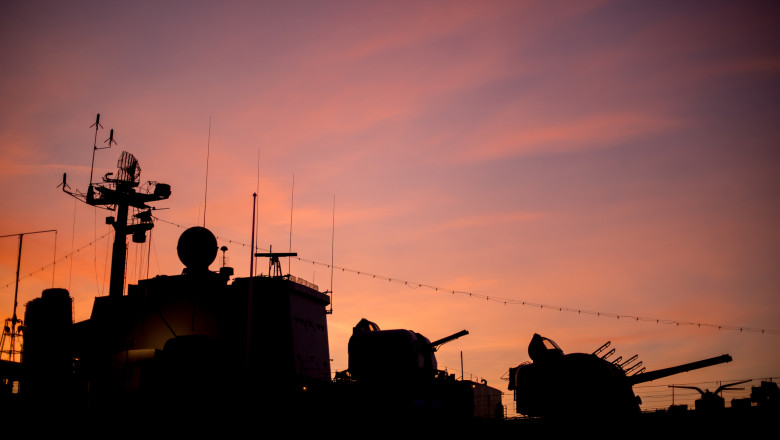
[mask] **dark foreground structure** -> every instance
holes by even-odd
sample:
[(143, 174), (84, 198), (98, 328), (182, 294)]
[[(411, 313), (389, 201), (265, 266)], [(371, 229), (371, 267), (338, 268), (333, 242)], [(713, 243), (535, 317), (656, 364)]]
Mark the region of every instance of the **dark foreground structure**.
[[(363, 319), (354, 328), (349, 343), (349, 369), (331, 373), (327, 324), (329, 296), (304, 280), (280, 273), (279, 253), (256, 254), (270, 259), (268, 275), (232, 279), (232, 268), (210, 269), (219, 249), (215, 236), (203, 226), (187, 229), (178, 240), (177, 253), (185, 268), (181, 274), (142, 280), (124, 290), (124, 273), (127, 236), (140, 243), (153, 226), (150, 203), (169, 198), (170, 186), (154, 182), (140, 192), (140, 167), (132, 155), (122, 152), (116, 177), (106, 174), (101, 184), (90, 183), (87, 193), (69, 190), (63, 175), (63, 191), (93, 206), (109, 206), (117, 215), (106, 220), (115, 228), (109, 296), (95, 298), (90, 319), (74, 323), (71, 294), (65, 289), (48, 289), (26, 305), (21, 362), (0, 361), (0, 415), (29, 429), (60, 421), (102, 434), (129, 429), (138, 434), (150, 426), (195, 433), (205, 426), (223, 431), (280, 428), (295, 434), (319, 434), (325, 431), (362, 436), (389, 433), (412, 437), (452, 434), (460, 436), (511, 433), (582, 433), (582, 427), (607, 420), (615, 426), (639, 427), (646, 433), (671, 428), (699, 428), (712, 420), (691, 416), (691, 412), (673, 412), (657, 415), (642, 415), (631, 387), (636, 383), (732, 360), (728, 355), (655, 372), (630, 372), (635, 368), (597, 355), (606, 345), (592, 354), (565, 354), (553, 341), (535, 334), (528, 349), (533, 362), (510, 369), (509, 389), (514, 391), (518, 412), (531, 418), (505, 420), (500, 390), (481, 383), (458, 379), (438, 369), (435, 352), (446, 343), (468, 334), (466, 330), (432, 341), (418, 332), (403, 329), (381, 330), (376, 323)], [(739, 424), (759, 425), (777, 416), (777, 397), (767, 385), (765, 412), (729, 412)], [(720, 412), (718, 422), (728, 420)]]
[(317, 419), (366, 421), (373, 418), (466, 419), (502, 417), (501, 392), (482, 383), (458, 380), (437, 369), (435, 349), (461, 333), (431, 343), (426, 337), (409, 330), (379, 330), (378, 325), (365, 320), (358, 324), (350, 343), (350, 368), (331, 381), (326, 312), (329, 298), (307, 282), (288, 276), (260, 276), (230, 280), (228, 275), (207, 270), (217, 252), (216, 239), (206, 228), (194, 227), (181, 234), (178, 251), (187, 267), (181, 275), (155, 277), (129, 286), (127, 295), (97, 297), (89, 320), (72, 323), (71, 297), (65, 289), (48, 289), (38, 298), (28, 303), (25, 316), (26, 329), (23, 360), (17, 373), (18, 393), (12, 395), (15, 411), (43, 414), (58, 413), (93, 414), (103, 419), (120, 415), (145, 420), (161, 414), (219, 418), (251, 413), (275, 422), (305, 415)]
[(530, 362), (510, 369), (509, 389), (513, 390), (518, 412), (528, 417), (505, 420), (500, 391), (483, 383), (461, 380), (438, 369), (435, 352), (446, 343), (469, 333), (465, 330), (433, 341), (409, 329), (381, 330), (377, 324), (365, 319), (356, 324), (349, 342), (349, 369), (331, 376), (327, 327), (328, 296), (311, 284), (287, 275), (230, 279), (230, 270), (208, 271), (216, 253), (216, 239), (206, 228), (194, 227), (181, 234), (178, 249), (186, 268), (181, 275), (154, 277), (129, 286), (127, 295), (96, 297), (90, 319), (73, 324), (70, 293), (63, 289), (48, 289), (26, 305), (23, 362), (1, 364), (4, 381), (2, 413), (19, 420), (64, 420), (96, 427), (130, 424), (137, 427), (154, 420), (168, 430), (196, 432), (203, 426), (240, 429), (259, 426), (292, 429), (302, 435), (337, 429), (341, 434), (360, 435), (378, 430), (401, 435), (581, 434), (583, 428), (598, 423), (647, 435), (688, 435), (742, 433), (770, 427), (778, 414), (778, 392), (774, 383), (761, 384), (761, 405), (736, 405), (716, 411), (674, 411), (641, 414), (633, 384), (730, 361), (728, 355), (652, 372), (628, 368), (626, 363), (610, 361), (598, 352), (565, 354), (553, 341), (535, 334), (529, 346)]
[(556, 343), (535, 333), (527, 349), (532, 362), (522, 364), (509, 370), (509, 390), (513, 390), (517, 412), (527, 416), (553, 418), (629, 417), (639, 414), (641, 401), (633, 392), (634, 385), (697, 369), (732, 361), (731, 356), (725, 355), (646, 373), (635, 355), (625, 361), (620, 357), (614, 360), (607, 359), (614, 353), (614, 349), (601, 354), (611, 343), (606, 343), (593, 353), (564, 353)]
[[(90, 319), (73, 323), (72, 298), (66, 289), (48, 289), (26, 305), (21, 362), (0, 361), (0, 411), (4, 416), (27, 420), (67, 420), (141, 426), (149, 421), (174, 426), (194, 426), (210, 422), (227, 426), (246, 423), (291, 426), (301, 429), (316, 422), (352, 427), (391, 422), (398, 426), (422, 422), (491, 419), (502, 418), (501, 392), (482, 383), (460, 380), (437, 369), (435, 353), (439, 346), (468, 332), (464, 331), (432, 342), (411, 330), (380, 330), (377, 324), (364, 320), (356, 326), (350, 345), (350, 368), (331, 377), (327, 323), (329, 296), (310, 283), (290, 275), (282, 275), (279, 257), (297, 255), (271, 252), (253, 255), (269, 258), (269, 274), (256, 276), (250, 266), (250, 277), (231, 279), (234, 271), (229, 266), (210, 271), (219, 249), (215, 236), (205, 227), (194, 227), (182, 232), (176, 251), (185, 268), (180, 275), (159, 276), (124, 287), (127, 237), (140, 244), (154, 225), (150, 203), (166, 200), (172, 193), (169, 185), (157, 182), (140, 183), (140, 165), (133, 155), (122, 151), (115, 174), (107, 173), (99, 184), (91, 181), (86, 192), (71, 189), (63, 174), (62, 191), (84, 203), (114, 212), (106, 221), (115, 229), (109, 296), (95, 298)], [(93, 127), (99, 128), (99, 114)]]

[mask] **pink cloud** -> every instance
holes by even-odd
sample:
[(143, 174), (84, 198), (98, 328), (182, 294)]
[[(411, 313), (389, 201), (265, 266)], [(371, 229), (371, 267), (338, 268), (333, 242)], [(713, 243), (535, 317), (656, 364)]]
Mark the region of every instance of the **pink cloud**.
[[(482, 141), (468, 145), (460, 155), (460, 160), (491, 160), (528, 154), (551, 153), (558, 153), (606, 148), (614, 146), (619, 143), (645, 136), (656, 134), (683, 125), (682, 121), (640, 112), (617, 112), (582, 116), (568, 120), (556, 121), (540, 121), (536, 124), (523, 123), (519, 128), (502, 127), (495, 130), (494, 134), (485, 133)], [(509, 121), (503, 123), (508, 125)]]

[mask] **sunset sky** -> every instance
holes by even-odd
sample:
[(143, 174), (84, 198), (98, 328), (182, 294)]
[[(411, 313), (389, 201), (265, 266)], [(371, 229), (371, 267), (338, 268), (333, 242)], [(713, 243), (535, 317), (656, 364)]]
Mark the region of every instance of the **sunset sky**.
[[(11, 0), (0, 4), (0, 235), (56, 229), (56, 266), (52, 273), (55, 239), (52, 233), (24, 236), (18, 310), (52, 284), (70, 289), (78, 322), (90, 316), (93, 297), (108, 294), (106, 212), (76, 201), (57, 188), (65, 172), (71, 188), (87, 191), (97, 112), (101, 114), (100, 147), (112, 128), (118, 145), (95, 153), (95, 181), (115, 168), (121, 151), (133, 153), (141, 165), (141, 179), (171, 184), (171, 199), (158, 202), (151, 246), (129, 244), (128, 282), (148, 277), (182, 272), (174, 247), (183, 227), (205, 224), (216, 234), (238, 276), (249, 275), (253, 191), (259, 191), (259, 247), (296, 251), (302, 259), (290, 261), (291, 273), (329, 290), (331, 253), (338, 268), (333, 277), (333, 314), (328, 317), (332, 371), (347, 369), (347, 342), (353, 326), (363, 317), (385, 329), (410, 328), (434, 340), (466, 328), (470, 334), (439, 349), (439, 366), (459, 375), (461, 351), (466, 375), (506, 391), (506, 370), (528, 359), (527, 345), (535, 331), (556, 341), (565, 352), (592, 352), (608, 339), (624, 358), (637, 353), (648, 371), (729, 353), (734, 362), (653, 382), (652, 394), (671, 394), (666, 385), (695, 383), (714, 390), (717, 382), (780, 377), (780, 8), (773, 1), (486, 1), (68, 2)], [(0, 319), (12, 314), (18, 238), (0, 238)]]

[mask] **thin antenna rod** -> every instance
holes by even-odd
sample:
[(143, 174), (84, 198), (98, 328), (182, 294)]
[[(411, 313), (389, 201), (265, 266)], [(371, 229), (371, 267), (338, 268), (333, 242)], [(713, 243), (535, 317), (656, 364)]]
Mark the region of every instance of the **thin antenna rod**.
[(146, 277), (146, 279), (149, 279), (150, 261), (151, 257), (152, 235), (153, 230), (149, 229), (149, 235), (147, 253)]
[[(258, 247), (259, 240), (257, 236), (259, 235), (259, 215), (257, 215), (253, 223), (255, 227), (255, 229), (253, 234), (254, 242), (253, 250), (252, 250), (254, 262), (255, 266), (257, 263), (257, 256), (255, 255), (258, 251), (259, 245)], [(260, 174), (260, 149), (258, 149), (257, 154), (257, 179), (256, 194), (259, 194)], [(259, 203), (255, 210), (255, 212), (259, 211)]]
[(54, 244), (54, 249), (52, 267), (52, 288), (54, 288), (55, 273), (56, 265), (56, 255), (57, 235), (57, 231), (55, 228), (54, 233), (55, 231)]
[(42, 230), (38, 231), (4, 235), (0, 236), (0, 238), (4, 238), (14, 236), (19, 236), (19, 245), (17, 261), (15, 288), (14, 298), (13, 317), (14, 322), (17, 322), (17, 317), (16, 312), (18, 300), (18, 293), (19, 277), (21, 258), (23, 238), (24, 235), (28, 235), (51, 232), (57, 232), (57, 229), (52, 229), (48, 230)]
[[(74, 206), (72, 227), (71, 238), (71, 255), (74, 251), (75, 239), (75, 229), (77, 206), (77, 200), (78, 199), (74, 198)], [(70, 258), (69, 273), (68, 286), (68, 290), (72, 289), (71, 288), (72, 280), (73, 258)]]
[(250, 280), (254, 276), (255, 246), (255, 233), (257, 198), (257, 193), (253, 193), (253, 204), (252, 227), (251, 247), (250, 264)]
[(12, 318), (14, 325), (17, 320), (17, 314), (16, 314), (18, 299), (18, 293), (19, 277), (22, 247), (23, 238), (24, 234), (19, 234), (19, 246), (17, 263), (16, 278), (15, 286), (14, 301), (13, 314)]
[(93, 146), (93, 150), (92, 161), (89, 184), (92, 184), (94, 165), (94, 159), (96, 150), (98, 149), (96, 144), (97, 136), (99, 128), (103, 128), (99, 122), (100, 118), (99, 112), (96, 117), (96, 120), (94, 124), (89, 127), (95, 127), (95, 136)]
[[(254, 253), (255, 243), (255, 218), (257, 193), (253, 193), (253, 208), (252, 231), (251, 247), (252, 253), (250, 257), (250, 275), (248, 284), (247, 301), (247, 319), (245, 355), (245, 363), (247, 374), (251, 369), (252, 360), (251, 355), (252, 349), (253, 321), (254, 309), (253, 303), (254, 289), (253, 285), (254, 275), (254, 265), (255, 257)], [(245, 377), (250, 378), (249, 373)]]
[[(294, 172), (293, 174), (292, 182), (291, 197), (291, 210), (290, 223), (289, 244), (289, 248), (288, 252), (292, 254), (291, 247), (292, 236), (293, 216), (294, 191)], [(288, 257), (288, 274), (292, 273), (291, 272), (290, 265), (291, 257)]]
[(209, 118), (209, 128), (208, 132), (207, 151), (206, 177), (205, 182), (204, 201), (203, 224), (204, 228), (206, 225), (206, 205), (207, 197), (208, 179), (209, 167), (210, 145), (211, 123), (211, 115)]
[(331, 263), (330, 270), (331, 268), (330, 279), (330, 309), (329, 313), (333, 313), (333, 282), (334, 254), (335, 232), (335, 194), (333, 198), (332, 223), (332, 248)]

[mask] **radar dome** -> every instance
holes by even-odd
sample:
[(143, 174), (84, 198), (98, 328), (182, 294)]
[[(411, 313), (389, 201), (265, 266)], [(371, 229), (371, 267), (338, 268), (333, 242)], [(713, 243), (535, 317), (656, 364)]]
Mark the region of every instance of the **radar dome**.
[(180, 260), (189, 270), (208, 270), (209, 265), (215, 260), (218, 251), (218, 247), (216, 238), (212, 232), (205, 228), (196, 226), (188, 229), (183, 232), (178, 240), (177, 251)]

